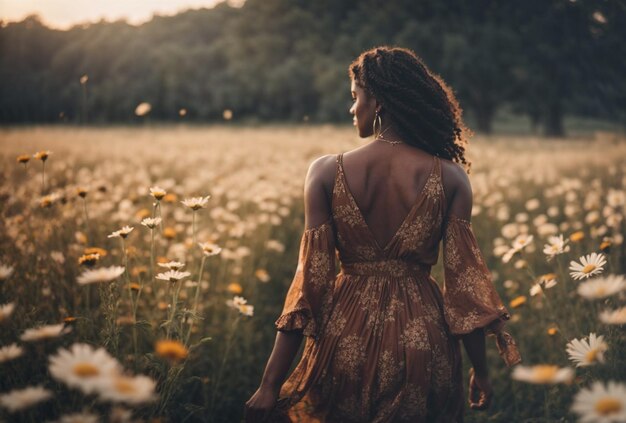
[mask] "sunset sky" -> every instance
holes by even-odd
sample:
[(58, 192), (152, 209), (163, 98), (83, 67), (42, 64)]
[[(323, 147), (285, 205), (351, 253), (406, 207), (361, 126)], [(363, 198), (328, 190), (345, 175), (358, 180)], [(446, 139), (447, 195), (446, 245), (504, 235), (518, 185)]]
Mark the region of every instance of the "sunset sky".
[[(131, 23), (137, 24), (150, 20), (153, 14), (171, 15), (183, 10), (214, 6), (223, 0), (0, 0), (0, 19), (7, 21), (18, 21), (31, 14), (38, 14), (47, 25), (57, 28), (66, 29), (77, 23), (92, 22), (102, 19), (110, 20), (125, 19)], [(243, 1), (238, 0), (228, 2), (234, 5), (241, 5)]]

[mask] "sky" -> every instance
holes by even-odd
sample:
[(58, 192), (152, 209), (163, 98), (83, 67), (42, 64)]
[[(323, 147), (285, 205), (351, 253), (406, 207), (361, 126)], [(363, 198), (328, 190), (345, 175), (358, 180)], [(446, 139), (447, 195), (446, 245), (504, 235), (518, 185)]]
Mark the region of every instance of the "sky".
[[(75, 24), (98, 21), (102, 18), (110, 21), (124, 19), (133, 24), (138, 24), (150, 20), (153, 14), (172, 15), (183, 10), (210, 7), (224, 0), (0, 0), (0, 19), (6, 21), (19, 21), (31, 14), (38, 14), (46, 25), (60, 29), (66, 29)], [(234, 5), (243, 3), (239, 0), (228, 1)]]

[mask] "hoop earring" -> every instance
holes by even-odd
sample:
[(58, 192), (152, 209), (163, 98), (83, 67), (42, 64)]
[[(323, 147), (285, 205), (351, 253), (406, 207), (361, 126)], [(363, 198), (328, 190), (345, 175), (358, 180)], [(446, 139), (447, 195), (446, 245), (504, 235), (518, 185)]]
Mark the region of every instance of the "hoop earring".
[(379, 132), (377, 135), (376, 128), (376, 124), (378, 120), (378, 124), (379, 130), (382, 129), (382, 121), (378, 111), (376, 111), (375, 116), (373, 123), (373, 131), (374, 139), (379, 138), (377, 137), (381, 134)]

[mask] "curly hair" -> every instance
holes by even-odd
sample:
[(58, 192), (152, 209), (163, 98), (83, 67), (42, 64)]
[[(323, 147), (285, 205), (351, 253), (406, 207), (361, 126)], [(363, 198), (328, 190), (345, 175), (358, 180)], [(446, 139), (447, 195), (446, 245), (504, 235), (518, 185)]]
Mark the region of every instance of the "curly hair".
[(462, 111), (452, 90), (441, 77), (431, 72), (417, 55), (409, 49), (383, 46), (363, 52), (349, 67), (349, 74), (355, 83), (372, 95), (382, 104), (381, 113), (385, 113), (392, 122), (399, 134), (406, 143), (438, 156), (466, 165), (468, 174), (472, 163), (465, 160), (465, 146), (473, 133), (465, 126), (461, 116)]

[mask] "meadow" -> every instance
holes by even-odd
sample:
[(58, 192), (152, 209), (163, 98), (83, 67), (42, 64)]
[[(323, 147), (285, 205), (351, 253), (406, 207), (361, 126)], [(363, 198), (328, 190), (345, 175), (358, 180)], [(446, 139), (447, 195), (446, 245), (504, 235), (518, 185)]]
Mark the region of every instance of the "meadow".
[[(321, 155), (346, 151), (361, 144), (352, 127), (314, 126), (221, 127), (165, 126), (86, 128), (55, 126), (0, 129), (0, 421), (184, 421), (241, 422), (244, 403), (257, 388), (275, 336), (274, 325), (295, 270), (303, 220), (302, 189), (308, 164)], [(548, 139), (529, 136), (475, 136), (468, 149), (474, 198), (472, 225), (496, 287), (512, 316), (508, 326), (517, 341), (524, 362), (516, 369), (506, 369), (491, 339), (487, 341), (489, 365), (496, 398), (488, 412), (466, 411), (467, 422), (515, 422), (626, 421), (626, 251), (624, 244), (626, 201), (626, 139), (610, 133), (596, 133), (568, 139)], [(441, 259), (431, 273), (442, 284)]]

